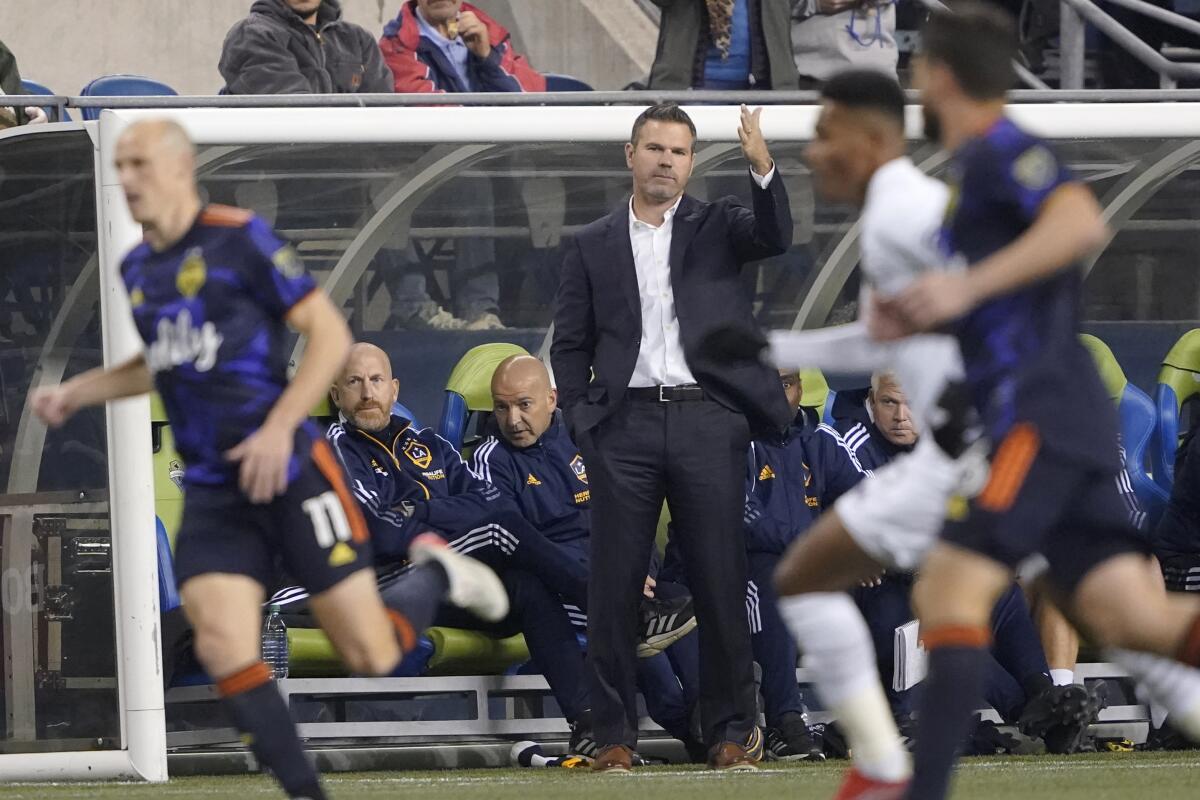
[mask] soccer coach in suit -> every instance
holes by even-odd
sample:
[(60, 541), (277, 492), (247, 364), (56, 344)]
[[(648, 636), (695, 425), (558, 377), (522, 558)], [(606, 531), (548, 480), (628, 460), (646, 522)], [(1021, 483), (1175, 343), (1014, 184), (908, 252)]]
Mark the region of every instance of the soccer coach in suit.
[(561, 406), (587, 466), (593, 514), (588, 635), (593, 726), (600, 749), (594, 771), (626, 771), (634, 760), (637, 732), (634, 680), (638, 604), (664, 497), (672, 513), (695, 602), (701, 649), (700, 713), (712, 768), (747, 770), (762, 757), (762, 737), (757, 725), (751, 642), (744, 602), (747, 569), (742, 526), (745, 475), (751, 428), (783, 430), (791, 418), (776, 371), (753, 363), (732, 367), (709, 363), (700, 353), (700, 341), (712, 327), (736, 325), (757, 331), (739, 270), (744, 263), (784, 253), (791, 243), (792, 222), (787, 196), (760, 130), (759, 114), (742, 107), (739, 138), (749, 164), (753, 211), (730, 196), (707, 204), (683, 193), (693, 168), (696, 130), (689, 116), (674, 103), (650, 107), (637, 118), (625, 151), (633, 182), (632, 197), (608, 215), (583, 227), (565, 247), (550, 353)]

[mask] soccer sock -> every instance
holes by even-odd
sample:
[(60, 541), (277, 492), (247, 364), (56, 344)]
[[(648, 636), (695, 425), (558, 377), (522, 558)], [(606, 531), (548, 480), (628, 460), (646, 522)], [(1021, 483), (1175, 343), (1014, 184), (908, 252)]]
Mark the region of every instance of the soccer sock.
[(1068, 686), (1075, 683), (1074, 675), (1074, 671), (1069, 669), (1059, 669), (1050, 669), (1050, 678), (1055, 686)]
[(906, 780), (911, 774), (910, 757), (903, 744), (878, 677), (875, 655), (867, 625), (850, 597), (843, 593), (814, 593), (783, 598), (779, 604), (781, 616), (805, 657), (819, 696), (835, 717), (851, 748), (856, 769), (865, 776), (876, 780), (894, 782)]
[(414, 647), (417, 637), (432, 623), (449, 587), (448, 579), (442, 566), (434, 562), (420, 565), (402, 574), (396, 581), (382, 589), (381, 594), (384, 603), (391, 612), (397, 628), (403, 650), (408, 653)]
[(989, 657), (988, 650), (990, 636), (987, 627), (944, 625), (923, 633), (922, 638), (929, 653), (929, 666), (920, 701), (913, 778), (908, 797), (912, 800), (940, 800), (946, 796), (952, 769), (958, 753), (969, 733), (973, 714), (980, 704)]
[(1148, 693), (1153, 701), (1166, 707), (1172, 726), (1191, 739), (1200, 741), (1200, 671), (1165, 657), (1147, 653), (1113, 649), (1108, 652), (1108, 657), (1127, 671)]
[(258, 661), (218, 681), (217, 688), (237, 727), (261, 764), (271, 771), (290, 798), (325, 799), (316, 771), (304, 753), (288, 708), (271, 677), (271, 670), (262, 661)]

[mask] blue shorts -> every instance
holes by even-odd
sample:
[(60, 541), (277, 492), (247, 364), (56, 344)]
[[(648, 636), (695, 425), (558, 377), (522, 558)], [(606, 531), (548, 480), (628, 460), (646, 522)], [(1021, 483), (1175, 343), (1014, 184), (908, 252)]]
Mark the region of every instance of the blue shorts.
[(989, 557), (1014, 569), (1030, 555), (1040, 554), (1048, 560), (1051, 578), (1059, 589), (1071, 594), (1085, 576), (1101, 563), (1125, 553), (1149, 554), (1149, 542), (1135, 531), (1118, 488), (1116, 471), (1082, 466), (1040, 448), (1038, 438), (1031, 426), (1017, 425), (992, 453), (988, 483), (957, 516), (953, 500), (943, 535), (944, 540)]
[(237, 486), (186, 486), (182, 524), (176, 540), (175, 555), (176, 576), (179, 587), (192, 577), (209, 573), (229, 573), (249, 576), (269, 590), (284, 580), (303, 586), (311, 595), (319, 594), (355, 572), (372, 565), (372, 554), (365, 520), (347, 488), (341, 465), (328, 444), (323, 439), (313, 442), (311, 454), (285, 492), (267, 504), (253, 504)]

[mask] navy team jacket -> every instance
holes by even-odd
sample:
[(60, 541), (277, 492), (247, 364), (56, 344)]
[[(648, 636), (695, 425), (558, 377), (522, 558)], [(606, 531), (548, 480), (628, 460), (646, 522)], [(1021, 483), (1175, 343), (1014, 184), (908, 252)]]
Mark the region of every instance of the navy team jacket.
[(864, 471), (842, 438), (830, 427), (821, 424), (816, 430), (805, 428), (799, 418), (780, 438), (758, 438), (752, 442), (749, 457), (744, 521), (749, 551), (782, 554), (794, 539), (803, 533), (816, 518), (839, 497), (865, 477)]
[(489, 437), (476, 448), (473, 459), (473, 470), (477, 475), (516, 502), (523, 516), (552, 541), (567, 542), (587, 537), (590, 533), (590, 492), (585, 464), (577, 446), (570, 437), (560, 415), (556, 414), (554, 421), (535, 444), (525, 448), (516, 448), (500, 436)]
[(429, 428), (415, 429), (409, 420), (394, 414), (386, 429), (374, 433), (363, 431), (347, 421), (332, 425), (327, 435), (346, 468), (352, 492), (363, 508), (377, 557), (403, 557), (412, 538), (418, 533), (432, 530), (446, 535), (467, 530), (498, 510), (511, 507), (497, 490), (475, 476), (452, 445)]

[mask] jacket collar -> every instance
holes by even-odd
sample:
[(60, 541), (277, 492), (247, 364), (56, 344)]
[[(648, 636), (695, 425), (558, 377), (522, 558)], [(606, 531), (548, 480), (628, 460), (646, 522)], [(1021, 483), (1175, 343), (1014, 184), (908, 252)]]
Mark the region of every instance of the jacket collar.
[(394, 451), (395, 444), (402, 433), (411, 428), (411, 421), (399, 415), (392, 414), (386, 427), (380, 431), (370, 432), (364, 430), (355, 425), (348, 419), (343, 421), (342, 425), (347, 433), (356, 434), (367, 439), (371, 440), (387, 449), (390, 453)]
[(527, 447), (519, 448), (511, 444), (502, 434), (498, 433), (497, 437), (508, 449), (519, 452), (531, 452), (555, 442), (566, 435), (565, 430), (565, 425), (562, 420), (562, 414), (560, 410), (555, 410), (550, 426), (542, 434), (537, 441)]
[[(401, 45), (411, 50), (417, 50), (420, 39), (420, 31), (416, 14), (417, 0), (407, 0), (401, 4), (399, 14), (384, 26), (384, 37), (397, 37)], [(460, 11), (472, 11), (488, 30), (491, 44), (493, 48), (503, 44), (510, 36), (509, 31), (479, 8), (465, 2), (463, 2)]]
[[(641, 320), (641, 304), (637, 281), (636, 269), (629, 232), (632, 209), (631, 199), (627, 197), (621, 204), (610, 213), (607, 237), (608, 252), (614, 254), (616, 275), (623, 294), (635, 318)], [(697, 200), (685, 193), (680, 199), (673, 215), (669, 261), (673, 285), (678, 286), (687, 249), (695, 235), (700, 221), (708, 204)]]
[[(251, 9), (251, 13), (259, 13), (273, 17), (289, 24), (304, 25), (303, 21), (287, 4), (284, 0), (255, 0)], [(317, 12), (316, 29), (323, 29), (327, 26), (341, 21), (343, 12), (339, 0), (323, 0)]]

